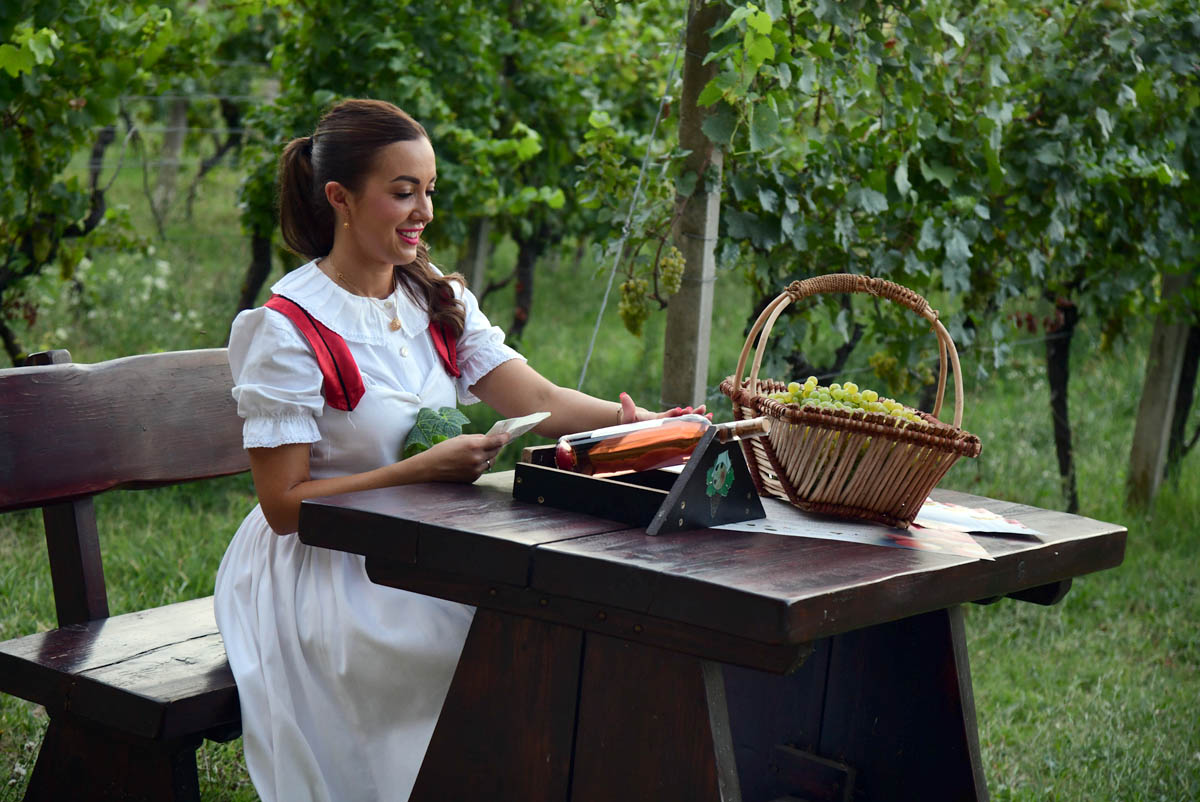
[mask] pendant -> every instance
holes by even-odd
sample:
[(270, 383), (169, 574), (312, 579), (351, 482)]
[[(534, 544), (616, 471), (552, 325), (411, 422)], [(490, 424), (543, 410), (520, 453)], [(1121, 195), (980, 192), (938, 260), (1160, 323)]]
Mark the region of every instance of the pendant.
[(402, 325), (401, 320), (397, 317), (391, 320), (389, 324), (389, 329), (393, 332), (400, 330)]

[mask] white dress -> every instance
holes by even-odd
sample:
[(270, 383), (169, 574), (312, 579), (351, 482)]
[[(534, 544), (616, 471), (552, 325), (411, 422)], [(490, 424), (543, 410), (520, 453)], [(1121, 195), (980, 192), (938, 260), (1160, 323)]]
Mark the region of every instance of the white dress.
[[(215, 584), (215, 614), (240, 695), (246, 762), (255, 787), (264, 802), (406, 800), (411, 792), (459, 657), (473, 613), (472, 607), (373, 584), (366, 576), (362, 556), (306, 546), (293, 534), (276, 536), (257, 506), (241, 524), (222, 561)], [(309, 346), (293, 323), (276, 311), (262, 307), (241, 313), (232, 324), (229, 354), (246, 447), (271, 447), (291, 443), (311, 443), (311, 476), (319, 478), (370, 470), (395, 461), (418, 410), (478, 401), (467, 389), (502, 362), (521, 356), (503, 343), (503, 332), (491, 326), (468, 291), (459, 293), (467, 309), (465, 329), (458, 342), (459, 379), (448, 376), (433, 347), (426, 314), (401, 290), (392, 296), (403, 328), (393, 333), (382, 302), (347, 293), (311, 263), (291, 272), (273, 286), (345, 339), (362, 373), (366, 392), (352, 413), (325, 406), (321, 393), (322, 376)]]

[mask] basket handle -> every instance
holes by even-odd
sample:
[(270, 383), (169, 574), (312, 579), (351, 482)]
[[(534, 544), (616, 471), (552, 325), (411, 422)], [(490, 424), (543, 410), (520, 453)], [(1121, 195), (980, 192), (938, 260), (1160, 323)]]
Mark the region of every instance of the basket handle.
[(957, 352), (951, 337), (926, 299), (914, 291), (889, 281), (868, 276), (851, 274), (829, 274), (793, 282), (762, 311), (749, 333), (738, 361), (733, 387), (740, 388), (743, 373), (752, 343), (761, 330), (749, 379), (749, 392), (758, 394), (758, 376), (767, 339), (774, 324), (788, 304), (813, 295), (833, 293), (864, 293), (887, 299), (902, 305), (929, 321), (938, 339), (940, 366), (936, 399), (932, 415), (938, 418), (942, 406), (946, 384), (948, 355), (953, 368), (954, 388), (954, 428), (961, 428), (963, 397), (961, 369)]

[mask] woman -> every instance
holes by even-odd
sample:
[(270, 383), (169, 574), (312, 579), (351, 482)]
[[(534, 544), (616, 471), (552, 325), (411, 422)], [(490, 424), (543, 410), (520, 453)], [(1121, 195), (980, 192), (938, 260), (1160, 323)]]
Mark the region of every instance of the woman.
[[(236, 317), (228, 349), (258, 503), (242, 524), (223, 558), (215, 588), (216, 617), (241, 696), (245, 754), (252, 781), (265, 801), (404, 799), (410, 794), (470, 625), (472, 607), (376, 585), (366, 577), (361, 556), (304, 546), (295, 535), (302, 499), (416, 482), (443, 481), (472, 482), (489, 468), (508, 435), (460, 435), (400, 462), (396, 458), (419, 410), (482, 400), (506, 417), (550, 411), (536, 432), (547, 437), (656, 416), (628, 400), (606, 401), (551, 384), (505, 344), (458, 276), (444, 276), (431, 265), (420, 235), (432, 219), (437, 166), (431, 142), (422, 127), (397, 107), (379, 101), (349, 100), (324, 114), (313, 136), (291, 141), (282, 153), (279, 182), (281, 227), (286, 244), (312, 261), (288, 274), (271, 288), (292, 310), (286, 315), (276, 300)], [(359, 389), (341, 394), (324, 383), (322, 367), (301, 326), (316, 326), (325, 338), (344, 342), (353, 359), (351, 372), (362, 376)]]

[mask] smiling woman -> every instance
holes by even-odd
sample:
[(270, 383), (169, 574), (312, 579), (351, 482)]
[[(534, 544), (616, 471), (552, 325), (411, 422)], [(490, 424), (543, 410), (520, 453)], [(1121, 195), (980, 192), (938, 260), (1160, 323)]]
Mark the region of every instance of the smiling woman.
[(290, 141), (280, 158), (280, 224), (286, 244), (311, 261), (277, 281), (267, 305), (241, 313), (232, 326), (228, 352), (258, 504), (244, 520), (225, 554), (216, 581), (214, 609), (240, 696), (247, 768), (262, 800), (406, 799), (417, 775), (472, 621), (472, 607), (376, 585), (367, 577), (362, 556), (306, 546), (295, 535), (303, 499), (420, 482), (473, 482), (490, 467), (509, 435), (459, 434), (401, 460), (404, 441), (420, 412), (483, 400), (507, 418), (549, 412), (535, 431), (546, 437), (690, 411), (655, 414), (636, 406), (625, 393), (618, 404), (554, 385), (526, 364), (489, 322), (459, 275), (444, 275), (430, 263), (421, 235), (432, 219), (437, 158), (424, 128), (391, 103), (347, 99), (322, 116), (313, 135)]

